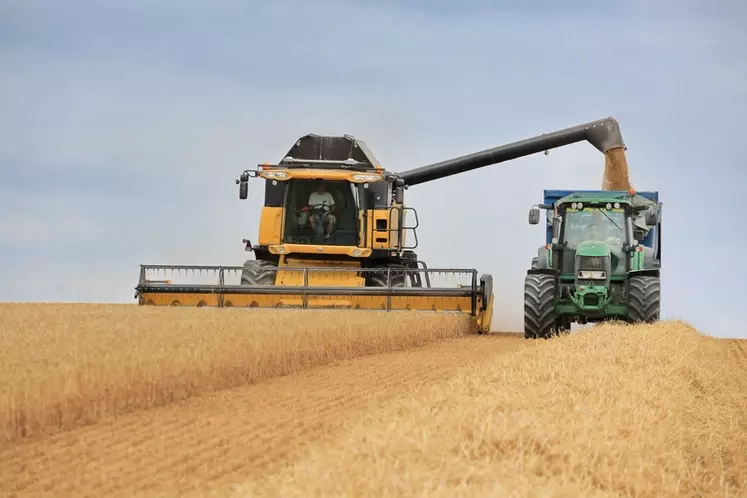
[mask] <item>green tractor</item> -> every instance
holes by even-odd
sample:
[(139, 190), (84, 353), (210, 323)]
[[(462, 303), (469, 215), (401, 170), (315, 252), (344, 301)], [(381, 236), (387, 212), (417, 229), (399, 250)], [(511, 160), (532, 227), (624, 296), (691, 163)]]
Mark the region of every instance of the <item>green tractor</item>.
[(658, 192), (590, 191), (544, 190), (544, 204), (532, 206), (529, 215), (529, 224), (539, 224), (541, 208), (547, 212), (546, 245), (540, 247), (526, 275), (524, 306), (526, 338), (548, 338), (570, 330), (573, 322), (582, 324), (612, 320), (621, 320), (631, 323), (659, 321), (660, 311), (661, 219), (662, 204), (658, 200)]

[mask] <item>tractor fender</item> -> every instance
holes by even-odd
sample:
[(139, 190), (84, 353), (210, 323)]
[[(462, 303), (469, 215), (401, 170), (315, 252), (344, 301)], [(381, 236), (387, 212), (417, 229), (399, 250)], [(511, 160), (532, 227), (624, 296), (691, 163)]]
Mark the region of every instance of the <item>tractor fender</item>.
[(536, 260), (536, 266), (533, 266), (534, 268), (543, 269), (549, 268), (548, 255), (548, 251), (544, 245), (538, 248), (537, 258), (533, 258)]
[(535, 268), (527, 270), (527, 275), (536, 274), (546, 274), (555, 276), (557, 279), (558, 275), (558, 274), (557, 270), (550, 268)]
[(656, 277), (660, 277), (660, 270), (656, 268), (652, 269), (635, 270), (628, 272), (627, 277), (629, 279), (633, 277), (642, 277), (647, 276)]

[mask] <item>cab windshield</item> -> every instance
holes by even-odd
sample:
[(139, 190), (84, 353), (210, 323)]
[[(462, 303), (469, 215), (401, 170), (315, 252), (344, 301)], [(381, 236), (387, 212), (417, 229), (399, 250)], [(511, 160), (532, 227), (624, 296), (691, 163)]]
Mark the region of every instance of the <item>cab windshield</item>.
[(596, 207), (584, 207), (580, 209), (569, 208), (565, 210), (563, 236), (563, 240), (568, 248), (575, 249), (582, 241), (596, 241), (605, 242), (613, 250), (621, 248), (625, 239), (625, 213), (623, 209), (608, 209)]
[(333, 180), (318, 181), (306, 180), (290, 180), (288, 184), (286, 203), (286, 215), (283, 242), (297, 244), (314, 244), (359, 246), (358, 211), (364, 208), (362, 204), (362, 186), (345, 181)]

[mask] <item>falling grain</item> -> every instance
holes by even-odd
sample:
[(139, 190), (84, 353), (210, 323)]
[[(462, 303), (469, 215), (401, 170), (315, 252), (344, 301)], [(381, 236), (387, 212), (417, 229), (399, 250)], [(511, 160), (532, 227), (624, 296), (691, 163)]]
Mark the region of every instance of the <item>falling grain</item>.
[(608, 150), (605, 154), (605, 166), (602, 189), (607, 190), (629, 191), (632, 187), (629, 177), (628, 167), (624, 148), (618, 147)]

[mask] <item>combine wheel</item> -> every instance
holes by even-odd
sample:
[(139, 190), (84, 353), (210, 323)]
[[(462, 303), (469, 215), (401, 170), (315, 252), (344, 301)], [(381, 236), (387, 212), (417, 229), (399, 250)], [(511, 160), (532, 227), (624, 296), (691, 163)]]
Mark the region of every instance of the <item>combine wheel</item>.
[[(397, 270), (406, 268), (402, 265), (398, 264), (389, 264), (387, 265), (378, 265), (373, 267), (372, 269), (381, 269), (386, 270), (387, 268), (391, 268), (391, 280), (390, 282), (392, 287), (406, 287), (406, 281), (407, 273), (403, 271), (395, 271)], [(371, 272), (368, 277), (366, 282), (367, 286), (376, 287), (386, 287), (387, 283), (387, 272), (383, 271)]]
[(241, 278), (241, 285), (251, 285), (255, 286), (274, 285), (276, 276), (275, 264), (271, 261), (259, 260), (247, 260), (243, 266)]
[(659, 277), (649, 276), (634, 276), (629, 279), (628, 288), (628, 323), (652, 323), (658, 321), (660, 316), (660, 281)]
[(555, 314), (556, 283), (554, 276), (546, 274), (528, 274), (525, 279), (524, 311), (525, 319), (524, 333), (526, 339), (549, 338), (556, 334), (558, 325)]

